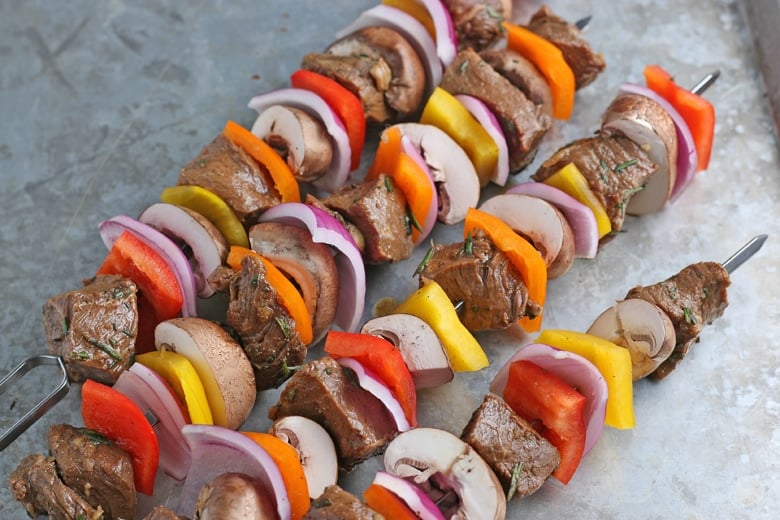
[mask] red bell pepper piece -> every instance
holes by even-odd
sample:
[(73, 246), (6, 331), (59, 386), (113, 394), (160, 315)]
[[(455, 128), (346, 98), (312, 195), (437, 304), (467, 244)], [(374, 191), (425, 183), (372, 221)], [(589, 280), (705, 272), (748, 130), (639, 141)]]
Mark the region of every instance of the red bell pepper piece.
[(584, 396), (552, 373), (545, 370), (531, 362), (523, 360), (510, 363), (507, 385), (502, 397), (518, 415), (531, 423), (541, 421), (540, 434), (559, 450), (561, 461), (553, 476), (564, 484), (568, 483), (576, 470), (583, 456), (585, 443), (586, 427), (583, 416), (586, 400)]
[(353, 358), (360, 362), (366, 368), (377, 375), (390, 389), (400, 404), (411, 427), (417, 426), (417, 397), (413, 379), (399, 350), (388, 341), (380, 337), (368, 334), (336, 331), (331, 329), (326, 338), (324, 348), (325, 352), (334, 358)]
[(84, 423), (87, 428), (99, 433), (113, 442), (130, 455), (132, 461), (135, 487), (137, 491), (149, 495), (153, 495), (154, 482), (159, 462), (159, 448), (157, 436), (141, 410), (133, 401), (118, 391), (108, 386), (89, 379), (82, 385), (82, 397), (81, 412)]
[(139, 287), (142, 295), (150, 302), (154, 309), (157, 320), (161, 321), (177, 317), (182, 309), (183, 298), (181, 289), (174, 272), (167, 262), (149, 246), (128, 231), (124, 231), (110, 249), (102, 265), (97, 269), (97, 274), (117, 274), (125, 276), (133, 280)]
[(657, 65), (650, 65), (644, 68), (644, 74), (648, 87), (666, 99), (677, 110), (688, 126), (693, 138), (698, 158), (697, 172), (707, 169), (713, 145), (715, 122), (716, 118), (714, 106), (706, 99), (677, 84), (669, 73)]
[(351, 151), (351, 170), (355, 170), (359, 167), (365, 140), (366, 128), (365, 112), (359, 98), (345, 87), (329, 77), (304, 69), (299, 69), (291, 75), (291, 85), (296, 88), (308, 90), (318, 95), (332, 108), (344, 125), (348, 134)]

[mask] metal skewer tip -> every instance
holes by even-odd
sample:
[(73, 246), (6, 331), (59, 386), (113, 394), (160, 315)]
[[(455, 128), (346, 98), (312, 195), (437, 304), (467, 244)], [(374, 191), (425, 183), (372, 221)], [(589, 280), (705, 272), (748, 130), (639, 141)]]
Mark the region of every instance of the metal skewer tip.
[(767, 233), (755, 237), (748, 242), (722, 264), (723, 268), (730, 274), (750, 258), (758, 251), (759, 251), (768, 237)]
[(584, 31), (589, 25), (592, 18), (592, 14), (582, 18), (576, 21), (574, 25), (581, 31)]
[(691, 87), (691, 92), (698, 95), (704, 92), (719, 78), (720, 74), (720, 70), (716, 70), (706, 75), (704, 78), (702, 78), (692, 89)]

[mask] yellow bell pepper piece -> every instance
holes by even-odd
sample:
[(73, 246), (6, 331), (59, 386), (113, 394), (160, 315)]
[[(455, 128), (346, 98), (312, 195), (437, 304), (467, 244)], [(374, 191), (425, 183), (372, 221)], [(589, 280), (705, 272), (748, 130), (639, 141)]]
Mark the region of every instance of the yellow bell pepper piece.
[(430, 14), (424, 5), (415, 0), (382, 0), (382, 4), (401, 10), (413, 17), (423, 25), (431, 36), (431, 37), (435, 39), (436, 31), (434, 23)]
[(549, 345), (553, 347), (575, 353), (591, 361), (598, 369), (606, 381), (608, 389), (608, 397), (606, 408), (605, 424), (618, 429), (629, 429), (635, 427), (635, 419), (633, 405), (632, 363), (628, 349), (619, 346), (607, 340), (588, 334), (565, 330), (548, 329), (543, 331), (534, 342)]
[(213, 223), (225, 237), (229, 244), (245, 247), (250, 247), (246, 231), (231, 207), (219, 196), (207, 189), (194, 185), (177, 185), (163, 189), (161, 196), (161, 201), (182, 206), (199, 213)]
[(397, 313), (402, 313), (414, 315), (428, 323), (434, 330), (444, 346), (453, 370), (458, 371), (476, 371), (489, 366), (489, 361), (481, 346), (467, 328), (462, 324), (452, 303), (440, 285), (431, 280), (424, 280), (424, 285), (412, 294), (393, 311)]
[(186, 357), (173, 351), (161, 350), (135, 355), (135, 361), (154, 371), (166, 381), (180, 400), (186, 407), (192, 424), (200, 424), (213, 425), (213, 419), (204, 388), (196, 370)]
[(569, 163), (552, 175), (543, 181), (544, 183), (560, 189), (590, 208), (596, 219), (600, 239), (612, 231), (612, 225), (604, 207), (596, 197), (590, 188), (586, 179), (574, 163)]
[(447, 134), (462, 147), (472, 162), (479, 176), (481, 187), (487, 185), (497, 164), (498, 158), (498, 146), (492, 138), (482, 126), (454, 96), (439, 86), (433, 92), (426, 103), (419, 121), (421, 123), (436, 126)]

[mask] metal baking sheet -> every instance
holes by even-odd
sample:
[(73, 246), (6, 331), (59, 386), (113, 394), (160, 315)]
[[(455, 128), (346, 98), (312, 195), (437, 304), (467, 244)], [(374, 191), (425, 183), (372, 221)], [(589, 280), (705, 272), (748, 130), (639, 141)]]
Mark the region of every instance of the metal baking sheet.
[[(700, 341), (674, 374), (660, 383), (641, 381), (635, 387), (636, 428), (629, 431), (607, 429), (567, 487), (550, 480), (534, 496), (510, 503), (508, 518), (770, 518), (780, 507), (780, 349), (780, 289), (777, 259), (780, 255), (780, 162), (750, 35), (734, 0), (549, 1), (553, 10), (571, 20), (594, 15), (586, 37), (605, 56), (609, 68), (595, 83), (578, 93), (573, 119), (555, 124), (542, 146), (536, 163), (514, 180), (526, 180), (537, 164), (569, 140), (591, 134), (620, 83), (641, 81), (644, 64), (660, 63), (684, 85), (692, 85), (711, 70), (720, 69), (721, 78), (706, 94), (718, 113), (713, 159), (680, 200), (655, 215), (627, 219), (624, 231), (592, 260), (578, 260), (565, 276), (550, 283), (545, 326), (584, 331), (601, 311), (635, 285), (657, 282), (698, 260), (722, 261), (754, 235), (767, 232), (770, 238), (760, 253), (734, 273), (726, 315), (704, 330)], [(30, 355), (46, 352), (40, 310), (47, 297), (74, 288), (93, 273), (106, 253), (96, 230), (99, 222), (122, 212), (133, 216), (158, 199), (161, 188), (175, 183), (178, 171), (231, 119), (250, 126), (254, 115), (245, 105), (252, 95), (285, 86), (305, 52), (321, 50), (335, 38), (335, 32), (376, 2), (363, 0), (190, 2), (73, 0), (64, 4), (33, 0), (24, 3), (0, 1), (0, 256), (0, 376)], [(459, 374), (451, 384), (420, 393), (420, 422), (458, 434), (481, 399), (494, 372), (513, 351), (534, 338), (516, 329), (478, 335), (494, 364), (479, 374)], [(26, 454), (45, 451), (47, 426), (61, 421), (80, 425), (78, 384), (65, 399), (0, 455), (0, 518), (25, 519), (23, 508), (12, 499), (6, 482), (11, 471)], [(404, 263), (370, 268), (366, 320), (375, 302), (387, 295), (402, 299), (416, 287), (412, 272), (423, 254), (421, 250)], [(47, 375), (35, 370), (16, 393), (0, 397), (0, 421), (4, 426), (23, 407), (25, 395), (45, 390)], [(363, 491), (382, 461), (370, 460), (340, 482), (355, 493)], [(245, 429), (267, 429), (266, 411), (278, 393), (262, 393)], [(515, 21), (523, 22), (540, 2), (515, 2)], [(456, 241), (461, 228), (438, 226), (434, 241)], [(164, 481), (158, 497), (141, 499), (143, 508), (168, 500)]]

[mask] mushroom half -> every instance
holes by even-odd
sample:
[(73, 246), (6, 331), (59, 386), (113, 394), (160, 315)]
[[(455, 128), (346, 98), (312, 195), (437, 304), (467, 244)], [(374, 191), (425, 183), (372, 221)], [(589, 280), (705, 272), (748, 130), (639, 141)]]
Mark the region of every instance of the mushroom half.
[(496, 520), (506, 518), (506, 500), (501, 485), (493, 471), (471, 446), (449, 432), (433, 428), (416, 428), (400, 434), (388, 445), (384, 455), (384, 463), (386, 471), (400, 477), (412, 480), (437, 504), (446, 518), (478, 520)]
[(676, 335), (673, 324), (667, 314), (654, 304), (642, 299), (626, 299), (618, 302), (600, 314), (587, 331), (588, 333), (608, 340), (629, 350), (631, 355), (633, 380), (638, 380), (650, 374), (665, 360), (671, 355), (676, 343)]
[(396, 313), (370, 319), (361, 327), (361, 333), (369, 334), (382, 337), (394, 345), (400, 352), (411, 374), (417, 389), (437, 387), (452, 380), (454, 373), (443, 346), (438, 336), (430, 325), (419, 317), (410, 314)]
[(242, 473), (225, 473), (216, 477), (204, 485), (197, 497), (194, 514), (194, 518), (201, 520), (215, 520), (228, 518), (236, 520), (273, 520), (279, 517), (272, 499), (261, 482)]
[(337, 483), (338, 475), (338, 461), (334, 444), (328, 432), (316, 422), (305, 417), (292, 415), (274, 421), (270, 429), (270, 433), (289, 444), (298, 451), (306, 479), (310, 498), (315, 499), (322, 495), (326, 488)]
[(467, 211), (478, 204), (481, 189), (478, 175), (470, 159), (461, 146), (442, 130), (432, 125), (416, 123), (402, 123), (396, 125), (411, 141), (419, 150), (430, 170), (436, 186), (439, 204), (437, 220), (446, 224), (455, 224), (464, 220)]

